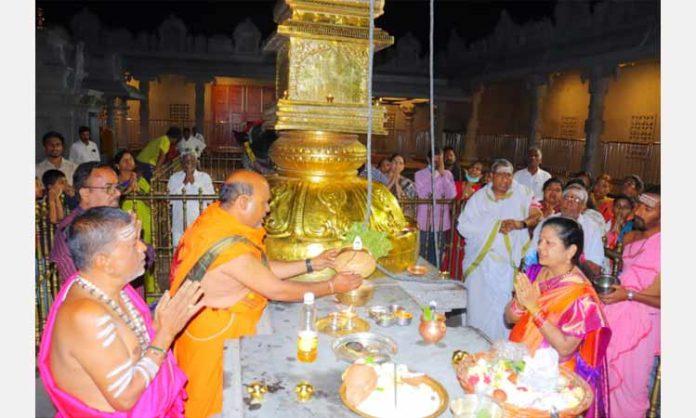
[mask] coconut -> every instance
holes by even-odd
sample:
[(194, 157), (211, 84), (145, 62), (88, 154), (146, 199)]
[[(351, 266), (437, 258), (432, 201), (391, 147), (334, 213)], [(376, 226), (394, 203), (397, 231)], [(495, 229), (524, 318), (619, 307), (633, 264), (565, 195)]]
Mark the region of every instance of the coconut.
[(359, 250), (345, 249), (335, 258), (335, 270), (338, 272), (349, 271), (362, 276), (360, 277), (367, 278), (376, 270), (376, 260), (370, 253), (365, 250)]

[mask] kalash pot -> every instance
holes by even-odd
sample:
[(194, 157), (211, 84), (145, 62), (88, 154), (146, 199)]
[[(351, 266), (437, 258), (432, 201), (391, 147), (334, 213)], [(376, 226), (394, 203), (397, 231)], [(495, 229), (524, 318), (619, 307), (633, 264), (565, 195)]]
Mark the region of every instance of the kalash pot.
[(620, 285), (620, 280), (616, 277), (610, 274), (602, 274), (597, 276), (592, 279), (592, 283), (595, 290), (599, 295), (604, 295), (612, 293), (615, 289), (612, 287), (615, 285)]

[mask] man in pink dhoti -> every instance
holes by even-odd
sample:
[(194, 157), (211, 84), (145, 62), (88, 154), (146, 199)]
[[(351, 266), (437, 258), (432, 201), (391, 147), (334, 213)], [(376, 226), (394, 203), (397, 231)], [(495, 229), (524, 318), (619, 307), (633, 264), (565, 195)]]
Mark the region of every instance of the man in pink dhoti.
[(639, 195), (639, 202), (635, 211), (634, 230), (624, 237), (623, 270), (620, 276), (621, 283), (613, 293), (600, 297), (606, 305), (604, 311), (613, 334), (607, 349), (609, 392), (612, 416), (619, 418), (644, 417), (649, 407), (649, 378), (655, 355), (660, 354), (660, 201), (661, 201), (659, 187)]
[(192, 282), (185, 284), (171, 299), (167, 291), (157, 306), (153, 320), (146, 304), (128, 283), (143, 273), (146, 247), (140, 239), (140, 223), (122, 210), (110, 207), (97, 207), (88, 210), (75, 218), (68, 231), (68, 246), (78, 271), (66, 281), (51, 308), (43, 335), (37, 362), (42, 380), (57, 411), (56, 417), (163, 417), (183, 417), (186, 377), (178, 367), (169, 348), (174, 338), (202, 306), (200, 285)]

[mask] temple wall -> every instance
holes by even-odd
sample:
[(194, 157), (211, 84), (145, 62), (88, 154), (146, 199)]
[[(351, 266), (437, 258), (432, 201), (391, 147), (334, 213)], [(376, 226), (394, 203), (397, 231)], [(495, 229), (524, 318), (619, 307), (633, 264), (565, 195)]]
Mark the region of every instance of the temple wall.
[[(647, 62), (634, 65), (628, 65), (619, 69), (618, 79), (610, 82), (606, 98), (604, 116), (605, 128), (601, 138), (606, 141), (623, 141), (644, 143), (649, 142), (659, 142), (661, 138), (660, 133), (660, 62)], [(632, 122), (634, 123), (633, 136), (631, 132)]]
[(588, 114), (589, 99), (588, 84), (581, 81), (581, 74), (579, 70), (555, 74), (549, 87), (540, 113), (541, 119), (541, 136), (546, 137), (568, 139), (585, 139), (584, 124)]
[(485, 89), (480, 103), (478, 133), (481, 134), (511, 134), (526, 135), (528, 130), (529, 121), (529, 104), (528, 93), (524, 83), (520, 81), (512, 81), (510, 82), (491, 84), (485, 85)]

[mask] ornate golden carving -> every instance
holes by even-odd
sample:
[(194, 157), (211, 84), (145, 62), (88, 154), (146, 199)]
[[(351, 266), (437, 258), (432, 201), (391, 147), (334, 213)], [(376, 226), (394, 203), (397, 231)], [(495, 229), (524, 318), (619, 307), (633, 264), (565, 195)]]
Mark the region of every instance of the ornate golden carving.
[[(274, 144), (270, 153), (278, 167), (278, 174), (269, 178), (272, 192), (271, 213), (266, 221), (268, 254), (272, 259), (293, 260), (316, 256), (324, 250), (340, 246), (343, 236), (353, 222), (363, 222), (367, 211), (366, 180), (357, 177), (357, 170), (366, 160), (366, 149), (357, 139), (357, 134), (366, 133), (368, 120), (367, 85), (369, 4), (367, 0), (287, 0), (274, 12), (279, 29), (266, 48), (277, 51), (276, 91), (283, 92), (276, 106), (265, 113), (266, 124), (275, 127), (280, 137)], [(393, 271), (402, 271), (417, 260), (418, 230), (404, 217), (396, 199), (382, 184), (374, 183), (370, 227), (388, 234), (394, 247), (388, 256), (380, 260), (385, 267)], [(373, 104), (373, 134), (385, 135), (386, 108)], [(383, 31), (375, 29), (375, 50), (393, 44), (393, 38)], [(333, 272), (325, 271), (304, 276), (299, 280), (313, 280), (325, 278)], [(375, 10), (376, 17), (382, 13), (384, 2), (377, 0)]]

